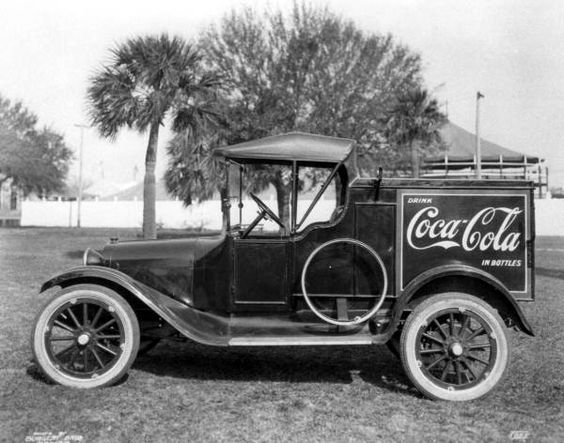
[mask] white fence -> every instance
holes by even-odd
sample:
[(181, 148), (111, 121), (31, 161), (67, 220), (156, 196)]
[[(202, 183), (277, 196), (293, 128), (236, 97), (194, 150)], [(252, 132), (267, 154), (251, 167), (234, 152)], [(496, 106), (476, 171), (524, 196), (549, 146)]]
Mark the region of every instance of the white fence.
[[(192, 205), (186, 208), (178, 201), (156, 201), (156, 208), (157, 224), (165, 228), (196, 228), (217, 229), (221, 228), (222, 219), (219, 201), (214, 200)], [(86, 227), (142, 227), (142, 201), (84, 201), (81, 207), (81, 226)], [(64, 227), (77, 226), (77, 207), (76, 202), (65, 202), (23, 201), (22, 206), (21, 226), (55, 226)], [(536, 235), (564, 236), (564, 199), (541, 199), (535, 201), (536, 215)], [(315, 213), (309, 216), (319, 220), (327, 220), (334, 206), (334, 202), (321, 200), (317, 205)], [(256, 206), (250, 202), (245, 205), (246, 220), (249, 213), (255, 214)], [(275, 201), (268, 201), (270, 208), (276, 208)], [(236, 211), (235, 204), (231, 211)]]
[[(192, 228), (221, 229), (222, 223), (220, 200), (211, 200), (184, 207), (180, 201), (156, 201), (156, 221), (158, 226), (165, 228)], [(142, 217), (143, 205), (142, 201), (82, 201), (81, 206), (81, 227), (121, 227), (140, 228), (142, 224)], [(77, 226), (77, 202), (41, 201), (23, 201), (22, 206), (21, 226), (28, 226), (72, 227)], [(321, 199), (317, 204), (308, 218), (309, 222), (316, 220), (328, 220), (335, 208), (335, 200), (325, 200)], [(257, 206), (252, 200), (245, 200), (243, 210), (243, 222), (247, 224), (255, 217), (258, 210)], [(298, 215), (299, 219), (310, 204), (310, 200), (300, 201)], [(261, 223), (261, 228), (267, 230), (279, 230), (274, 222), (270, 221)], [(239, 218), (237, 205), (232, 203), (231, 212), (231, 219), (233, 224)], [(277, 205), (276, 200), (266, 200), (267, 205), (276, 211)]]
[[(221, 229), (222, 219), (219, 201), (208, 201), (186, 207), (179, 201), (156, 201), (156, 220), (158, 225), (167, 228), (196, 228)], [(81, 206), (81, 227), (133, 227), (137, 228), (142, 226), (142, 219), (143, 205), (142, 201), (82, 201)], [(41, 201), (23, 201), (22, 206), (21, 226), (30, 226), (71, 227), (77, 225), (77, 202)]]

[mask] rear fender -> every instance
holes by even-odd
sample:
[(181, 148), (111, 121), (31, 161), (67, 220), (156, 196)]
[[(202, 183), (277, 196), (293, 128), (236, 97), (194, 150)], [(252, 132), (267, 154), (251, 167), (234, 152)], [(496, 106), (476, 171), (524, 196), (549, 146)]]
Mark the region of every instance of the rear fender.
[(500, 281), (490, 274), (475, 268), (463, 265), (450, 265), (426, 271), (409, 283), (400, 297), (395, 312), (393, 323), (397, 326), (405, 309), (411, 304), (432, 294), (447, 288), (462, 290), (469, 290), (474, 285), (467, 285), (466, 282), (473, 283), (483, 290), (472, 292), (472, 295), (478, 296), (498, 310), (504, 319), (509, 317), (519, 329), (534, 337), (534, 333), (531, 326), (525, 317), (520, 307), (515, 300)]
[(219, 316), (197, 310), (169, 297), (117, 270), (98, 266), (80, 266), (68, 270), (51, 278), (42, 285), (41, 293), (55, 286), (67, 287), (75, 284), (88, 283), (93, 283), (113, 288), (117, 287), (127, 294), (126, 299), (133, 297), (141, 302), (162, 318), (179, 332), (190, 339), (206, 345), (221, 346), (227, 346), (229, 338), (228, 333), (228, 320)]

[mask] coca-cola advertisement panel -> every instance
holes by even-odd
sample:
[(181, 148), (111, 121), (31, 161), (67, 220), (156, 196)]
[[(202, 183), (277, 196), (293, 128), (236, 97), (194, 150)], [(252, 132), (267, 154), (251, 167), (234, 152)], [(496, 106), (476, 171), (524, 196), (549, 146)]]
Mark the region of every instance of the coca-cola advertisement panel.
[(442, 192), (436, 191), (405, 191), (399, 193), (400, 218), (399, 222), (402, 235), (400, 239), (400, 288), (403, 289), (413, 278), (430, 269), (451, 264), (462, 264), (474, 267), (494, 276), (502, 282), (509, 291), (517, 293), (528, 293), (527, 252), (528, 228), (528, 197), (527, 193), (480, 191), (454, 191), (450, 190)]

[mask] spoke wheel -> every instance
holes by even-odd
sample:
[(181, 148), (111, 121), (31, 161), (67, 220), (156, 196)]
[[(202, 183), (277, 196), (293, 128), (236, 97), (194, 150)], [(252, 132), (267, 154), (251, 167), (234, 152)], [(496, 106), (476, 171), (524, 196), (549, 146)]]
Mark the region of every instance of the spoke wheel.
[(509, 358), (509, 348), (502, 319), (488, 304), (476, 297), (467, 294), (447, 293), (433, 296), (419, 304), (409, 316), (403, 329), (400, 346), (402, 363), (407, 374), (416, 387), (424, 394), (431, 398), (436, 399), (460, 401), (476, 399), (490, 392), (502, 380)]
[(139, 346), (139, 327), (137, 319), (129, 304), (118, 294), (106, 288), (95, 285), (77, 285), (62, 290), (51, 299), (38, 315), (32, 337), (35, 360), (47, 377), (55, 382), (68, 386), (83, 388), (90, 388), (112, 384), (119, 380), (128, 370), (136, 356)]

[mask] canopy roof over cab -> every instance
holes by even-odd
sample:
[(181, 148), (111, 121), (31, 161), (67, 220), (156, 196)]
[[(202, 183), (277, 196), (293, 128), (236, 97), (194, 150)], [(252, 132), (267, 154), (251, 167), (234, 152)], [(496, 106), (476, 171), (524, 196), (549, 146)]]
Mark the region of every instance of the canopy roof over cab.
[(345, 160), (352, 151), (354, 140), (297, 132), (292, 132), (263, 138), (216, 149), (214, 154), (237, 160), (296, 161), (323, 163), (338, 163)]

